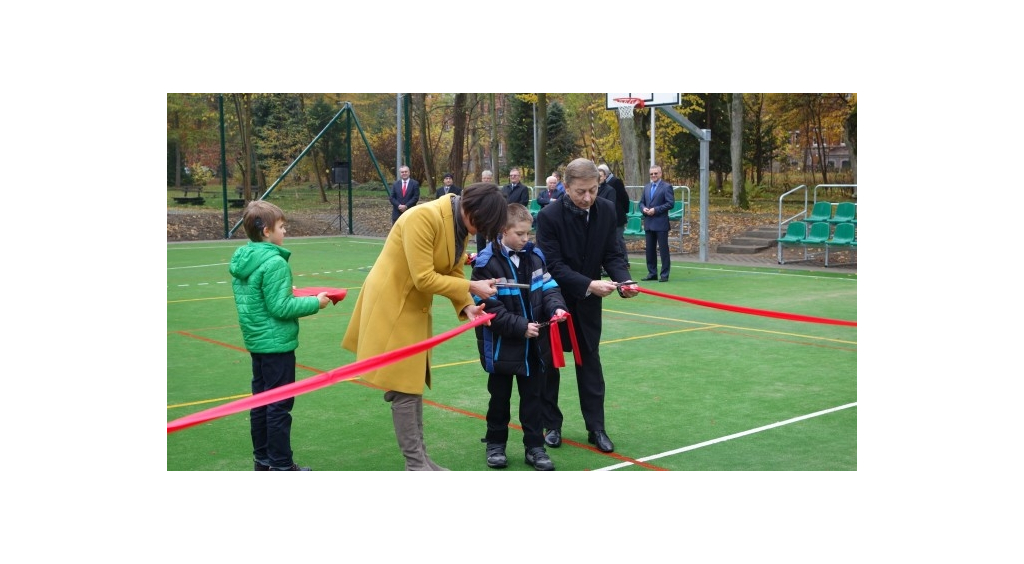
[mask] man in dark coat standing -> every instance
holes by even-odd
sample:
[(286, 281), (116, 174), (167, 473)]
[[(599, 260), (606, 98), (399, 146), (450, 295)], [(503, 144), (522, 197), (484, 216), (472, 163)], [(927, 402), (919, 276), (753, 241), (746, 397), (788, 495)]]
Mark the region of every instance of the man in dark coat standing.
[(530, 188), (521, 182), (520, 177), (521, 173), (519, 168), (512, 168), (509, 173), (510, 183), (502, 188), (502, 193), (510, 203), (519, 203), (528, 208), (531, 197)]
[[(601, 329), (602, 299), (616, 291), (624, 298), (635, 297), (639, 292), (624, 285), (632, 284), (623, 255), (619, 250), (615, 232), (615, 207), (610, 201), (597, 197), (599, 172), (592, 161), (581, 158), (572, 161), (565, 169), (565, 195), (539, 211), (537, 218), (537, 244), (547, 259), (549, 271), (561, 288), (574, 326), (582, 364), (575, 365), (581, 410), (588, 433), (588, 441), (604, 452), (612, 452), (615, 447), (605, 431), (604, 408), (605, 384), (599, 352)], [(562, 414), (558, 406), (559, 370), (552, 368), (545, 375), (546, 381), (543, 395), (545, 442), (549, 447), (561, 446)], [(571, 351), (571, 341), (566, 323), (560, 323), (562, 344)], [(601, 280), (601, 268), (609, 273), (611, 280)]]
[(627, 260), (627, 268), (629, 268), (628, 256), (628, 252), (625, 245), (624, 234), (624, 230), (628, 219), (627, 215), (630, 210), (631, 201), (623, 183), (622, 179), (614, 175), (607, 164), (601, 163), (598, 167), (599, 171), (603, 171), (606, 176), (605, 181), (614, 189), (615, 195), (616, 217), (616, 231), (620, 241), (621, 249)]
[(443, 179), (443, 185), (437, 189), (435, 197), (439, 198), (446, 194), (451, 193), (456, 195), (460, 195), (462, 191), (460, 187), (454, 185), (454, 175), (451, 173), (445, 173)]
[(397, 221), (398, 217), (408, 209), (416, 205), (419, 198), (419, 183), (415, 180), (410, 178), (410, 167), (402, 165), (399, 170), (400, 178), (396, 180), (391, 189), (389, 195), (389, 199), (393, 207), (392, 218), (393, 223)]

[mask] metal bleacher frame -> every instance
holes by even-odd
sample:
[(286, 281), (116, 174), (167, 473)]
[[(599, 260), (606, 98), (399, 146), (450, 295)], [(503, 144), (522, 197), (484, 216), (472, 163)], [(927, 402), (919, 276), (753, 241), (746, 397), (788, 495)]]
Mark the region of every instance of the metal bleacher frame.
[[(838, 189), (844, 192), (852, 190), (852, 194), (856, 197), (857, 184), (818, 184), (811, 190), (805, 185), (798, 186), (786, 192), (779, 196), (778, 213), (778, 236), (780, 240), (789, 223), (795, 221), (806, 221), (818, 200), (819, 190), (830, 192), (833, 190)], [(785, 199), (789, 196), (801, 193), (803, 197), (803, 210), (790, 217), (783, 218), (783, 207)], [(808, 254), (805, 248), (804, 259), (797, 261), (791, 260), (787, 262), (802, 262), (816, 259), (821, 253)], [(783, 245), (777, 245), (777, 262), (785, 265), (783, 254)], [(831, 202), (833, 215), (838, 203)], [(824, 252), (827, 266), (827, 248)]]

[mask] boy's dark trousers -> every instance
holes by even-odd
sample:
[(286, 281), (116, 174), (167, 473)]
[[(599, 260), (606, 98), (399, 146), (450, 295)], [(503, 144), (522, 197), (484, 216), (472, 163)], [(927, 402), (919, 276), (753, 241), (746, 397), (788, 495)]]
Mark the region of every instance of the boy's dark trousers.
[(508, 425), (511, 419), (510, 406), (513, 378), (516, 381), (520, 398), (519, 410), (520, 422), (523, 429), (523, 442), (526, 449), (544, 446), (543, 438), (541, 392), (544, 386), (544, 377), (539, 367), (531, 366), (530, 376), (520, 375), (515, 376), (492, 374), (488, 374), (488, 389), (490, 397), (486, 418), (487, 424), (486, 442), (490, 444), (506, 444), (509, 435)]
[[(284, 470), (289, 469), (293, 463), (293, 454), (290, 444), (290, 434), (292, 419), (290, 412), (294, 404), (294, 398), (290, 398), (250, 410), (250, 422), (254, 461), (272, 468)], [(291, 351), (286, 353), (251, 353), (253, 378), (251, 387), (253, 395), (295, 382), (295, 352)]]

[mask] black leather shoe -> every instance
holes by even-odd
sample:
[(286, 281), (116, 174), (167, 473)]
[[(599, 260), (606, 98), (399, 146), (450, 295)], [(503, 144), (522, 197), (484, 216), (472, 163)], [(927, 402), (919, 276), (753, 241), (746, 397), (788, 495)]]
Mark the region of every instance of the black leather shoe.
[(657, 277), (653, 275), (649, 275), (641, 279), (643, 281), (652, 281), (656, 279)]
[(669, 279), (666, 277), (664, 277), (659, 279), (659, 282), (667, 282)]
[(614, 452), (614, 445), (604, 430), (600, 431), (593, 431), (588, 434), (588, 440), (591, 444), (595, 444), (600, 451), (605, 452)]
[(535, 470), (550, 471), (556, 470), (550, 458), (542, 447), (534, 447), (527, 450), (525, 456), (526, 464), (532, 466)]
[(546, 433), (544, 440), (546, 445), (553, 448), (557, 448), (561, 446), (562, 443), (560, 431), (559, 429), (551, 429)]
[(495, 468), (503, 468), (507, 467), (507, 459), (505, 451), (505, 444), (488, 443), (486, 449), (486, 463), (488, 467)]
[(293, 463), (290, 468), (278, 468), (270, 467), (268, 471), (311, 471), (311, 467), (300, 467), (296, 464)]
[(269, 471), (270, 467), (267, 465), (262, 464), (258, 462), (254, 461), (254, 470), (257, 471)]

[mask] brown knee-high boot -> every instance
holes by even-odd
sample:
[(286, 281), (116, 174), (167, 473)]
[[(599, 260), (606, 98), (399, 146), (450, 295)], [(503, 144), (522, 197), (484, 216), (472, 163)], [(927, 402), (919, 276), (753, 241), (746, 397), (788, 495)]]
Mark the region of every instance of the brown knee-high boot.
[(426, 462), (430, 469), (436, 471), (448, 471), (448, 469), (440, 466), (433, 461), (429, 456), (426, 449), (423, 431), (423, 403), (422, 396), (419, 396), (419, 400), (417, 403), (417, 418), (421, 445), (423, 445), (423, 451)]
[(417, 406), (422, 406), (422, 396), (392, 391), (387, 391), (384, 396), (385, 401), (390, 401), (396, 438), (401, 451), (405, 458), (405, 470), (410, 471), (421, 471), (434, 470), (427, 464), (427, 457), (423, 446), (420, 415)]

